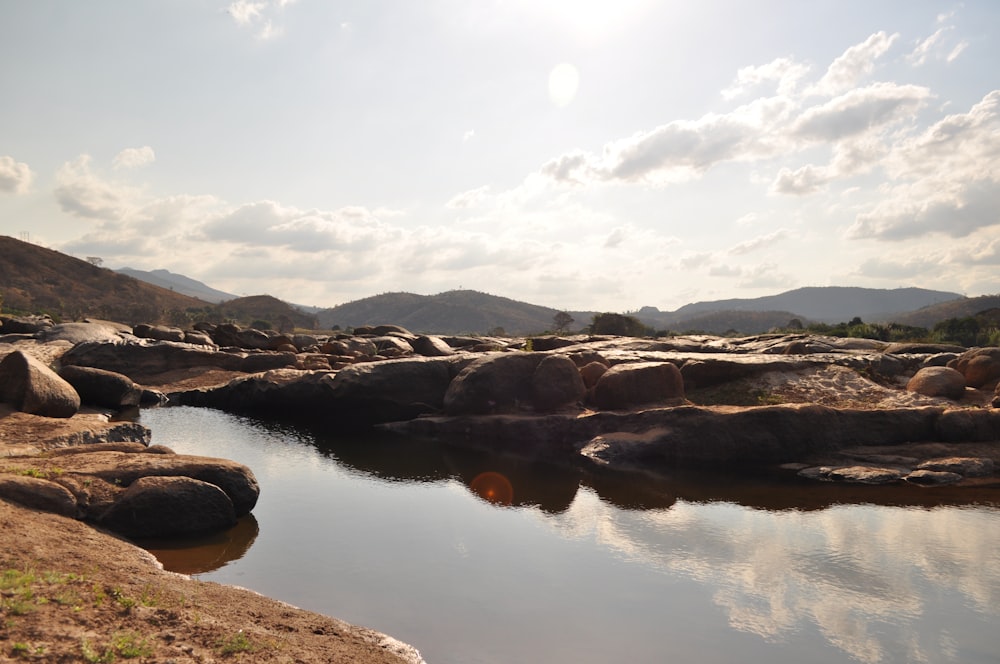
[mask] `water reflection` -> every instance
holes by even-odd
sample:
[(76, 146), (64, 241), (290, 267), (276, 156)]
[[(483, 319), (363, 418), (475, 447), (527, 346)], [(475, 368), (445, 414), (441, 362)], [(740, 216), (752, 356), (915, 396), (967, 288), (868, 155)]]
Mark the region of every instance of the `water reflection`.
[(251, 547), (259, 534), (258, 522), (252, 513), (238, 519), (237, 524), (224, 532), (195, 538), (153, 539), (139, 540), (137, 543), (154, 555), (167, 570), (190, 575), (201, 574), (216, 570), (243, 557)]
[(208, 579), (244, 585), (292, 603), (374, 627), (415, 644), (433, 662), (571, 661), (580, 663), (616, 661), (657, 662), (669, 651), (674, 661), (865, 662), (997, 662), (1000, 655), (1000, 493), (995, 489), (842, 486), (801, 482), (793, 475), (691, 473), (657, 476), (541, 464), (443, 444), (386, 438), (339, 438), (321, 430), (296, 428), (190, 409), (182, 414), (164, 411), (149, 418), (155, 440), (184, 452), (232, 458), (252, 466), (261, 484), (260, 525), (241, 544), (193, 545), (188, 561), (183, 547), (162, 545), (154, 550), (168, 568), (205, 570), (216, 560), (229, 561)]

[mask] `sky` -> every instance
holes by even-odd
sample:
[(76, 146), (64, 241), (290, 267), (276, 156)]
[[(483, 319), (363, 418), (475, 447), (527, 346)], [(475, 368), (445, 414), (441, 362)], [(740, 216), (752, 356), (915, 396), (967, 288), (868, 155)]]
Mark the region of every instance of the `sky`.
[(238, 295), (269, 294), (294, 303), (326, 307), (386, 292), (434, 293), (471, 289), (564, 310), (634, 311), (646, 305), (668, 311), (694, 301), (765, 296), (804, 286), (921, 287), (976, 296), (1000, 290), (1000, 2), (702, 0), (128, 0), (0, 0), (0, 232), (113, 268), (166, 269)]

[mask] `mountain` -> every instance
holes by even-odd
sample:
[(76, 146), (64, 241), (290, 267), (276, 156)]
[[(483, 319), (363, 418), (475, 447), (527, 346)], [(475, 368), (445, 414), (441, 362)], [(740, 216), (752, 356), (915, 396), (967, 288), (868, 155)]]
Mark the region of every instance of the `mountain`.
[(237, 298), (236, 295), (212, 288), (201, 282), (183, 275), (173, 273), (163, 269), (158, 269), (150, 271), (144, 271), (124, 266), (116, 271), (134, 278), (169, 290), (212, 303), (216, 303)]
[(644, 307), (636, 315), (641, 320), (658, 328), (681, 329), (699, 329), (688, 322), (708, 313), (727, 311), (772, 311), (791, 312), (804, 322), (840, 323), (858, 317), (867, 322), (891, 322), (903, 314), (932, 305), (963, 298), (962, 294), (916, 288), (878, 289), (851, 287), (805, 287), (770, 296), (748, 299), (733, 299), (691, 303), (671, 312), (662, 312), (652, 307)]
[(4, 236), (0, 236), (0, 292), (4, 312), (45, 313), (66, 320), (92, 317), (128, 323), (149, 322), (167, 322), (173, 315), (211, 305), (204, 301), (147, 283), (59, 252)]
[[(350, 302), (317, 313), (321, 328), (329, 328), (336, 325), (342, 328), (390, 323), (400, 325), (414, 332), (431, 332), (441, 334), (455, 334), (490, 333), (501, 327), (506, 334), (530, 334), (553, 329), (553, 319), (559, 310), (470, 290), (456, 290), (428, 296), (402, 292), (382, 294)], [(575, 319), (569, 328), (578, 329), (590, 323), (593, 312), (567, 312)]]

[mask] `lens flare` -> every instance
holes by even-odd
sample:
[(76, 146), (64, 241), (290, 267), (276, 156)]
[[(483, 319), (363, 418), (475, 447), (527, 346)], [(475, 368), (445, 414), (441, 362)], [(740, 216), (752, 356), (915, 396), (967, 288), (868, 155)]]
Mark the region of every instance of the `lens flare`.
[(493, 504), (508, 506), (512, 504), (513, 498), (513, 488), (511, 483), (504, 475), (491, 471), (478, 474), (470, 483), (470, 487), (474, 493), (483, 499)]

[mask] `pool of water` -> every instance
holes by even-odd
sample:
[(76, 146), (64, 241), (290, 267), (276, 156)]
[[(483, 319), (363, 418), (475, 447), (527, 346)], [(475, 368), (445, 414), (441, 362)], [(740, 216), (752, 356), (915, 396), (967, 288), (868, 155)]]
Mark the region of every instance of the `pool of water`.
[(340, 434), (336, 426), (292, 427), (210, 410), (181, 407), (142, 411), (140, 422), (152, 429), (153, 441), (184, 453), (231, 458), (252, 468), (262, 489), (255, 512), (228, 533), (194, 542), (145, 543), (168, 567), (208, 580), (243, 586), (295, 605), (382, 631), (417, 647), (429, 664), (672, 662), (926, 662), (997, 663), (1000, 654), (1000, 492), (839, 486), (690, 474), (658, 479), (549, 466), (436, 444)]

